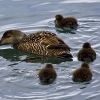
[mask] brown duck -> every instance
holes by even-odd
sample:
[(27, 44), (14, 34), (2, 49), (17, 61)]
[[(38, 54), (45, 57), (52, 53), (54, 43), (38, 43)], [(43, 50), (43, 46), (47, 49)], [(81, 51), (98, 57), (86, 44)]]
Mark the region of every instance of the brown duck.
[(61, 15), (56, 15), (55, 18), (55, 27), (66, 29), (70, 29), (68, 30), (72, 29), (76, 30), (78, 27), (78, 22), (76, 18), (69, 16), (71, 17), (64, 17)]
[(41, 31), (33, 33), (34, 34), (27, 35), (24, 33), (18, 30), (9, 30), (5, 32), (2, 37), (0, 43), (1, 45), (8, 44), (12, 44), (14, 48), (18, 49), (19, 50), (31, 53), (37, 55), (45, 57), (65, 57), (72, 58), (72, 56), (70, 52), (70, 49), (68, 45), (64, 43), (64, 41), (57, 37), (57, 35), (51, 32), (47, 31)]
[(77, 55), (79, 61), (87, 62), (91, 62), (95, 60), (96, 58), (96, 53), (92, 47), (91, 47), (90, 43), (86, 42), (85, 44), (84, 42), (82, 49), (80, 49)]
[(80, 68), (76, 69), (73, 73), (73, 77), (72, 80), (76, 82), (87, 82), (91, 80), (92, 78), (92, 73), (90, 69), (88, 64), (87, 63), (83, 63)]
[(46, 66), (39, 71), (39, 78), (41, 83), (44, 84), (50, 84), (54, 82), (57, 76), (56, 71), (55, 72), (54, 68), (52, 64), (46, 64)]

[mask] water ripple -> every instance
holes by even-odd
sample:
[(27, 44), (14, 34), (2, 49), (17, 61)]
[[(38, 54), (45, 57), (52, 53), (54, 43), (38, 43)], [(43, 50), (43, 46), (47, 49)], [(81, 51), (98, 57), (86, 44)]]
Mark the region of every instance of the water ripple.
[[(4, 0), (0, 0), (0, 8), (4, 8), (0, 10), (0, 38), (4, 32), (5, 31), (11, 29), (18, 29), (29, 34), (36, 31), (43, 30), (51, 31), (55, 33), (67, 43), (71, 48), (71, 53), (72, 53), (74, 57), (72, 62), (59, 59), (59, 61), (54, 59), (46, 59), (46, 60), (33, 57), (32, 62), (28, 59), (30, 55), (28, 55), (25, 53), (19, 51), (12, 48), (11, 45), (7, 46), (0, 46), (0, 81), (1, 79), (0, 86), (0, 99), (9, 100), (28, 100), (26, 99), (33, 100), (80, 100), (78, 99), (86, 100), (99, 100), (100, 96), (100, 42), (100, 38), (99, 40), (100, 34), (100, 11), (99, 0), (88, 0), (90, 1), (82, 0), (61, 0), (63, 1), (55, 0), (47, 1), (35, 0), (37, 1), (31, 0), (27, 1), (23, 0), (10, 0), (8, 1)], [(82, 46), (84, 42), (90, 42), (92, 46), (95, 50), (97, 54), (97, 58), (94, 62), (90, 64), (92, 72), (93, 72), (93, 79), (91, 82), (87, 83), (74, 83), (72, 80), (72, 71), (79, 67), (81, 67), (80, 66), (82, 62), (77, 61), (77, 53)], [(54, 16), (59, 13), (64, 15), (65, 16), (74, 16), (78, 18), (79, 26), (78, 30), (74, 34), (59, 32), (55, 30), (54, 20)], [(39, 70), (43, 67), (44, 67), (46, 63), (50, 63), (50, 61), (54, 61), (52, 62), (57, 73), (57, 77), (56, 81), (52, 84), (48, 85), (42, 85), (39, 80), (38, 75)], [(6, 4), (7, 8), (3, 6)]]

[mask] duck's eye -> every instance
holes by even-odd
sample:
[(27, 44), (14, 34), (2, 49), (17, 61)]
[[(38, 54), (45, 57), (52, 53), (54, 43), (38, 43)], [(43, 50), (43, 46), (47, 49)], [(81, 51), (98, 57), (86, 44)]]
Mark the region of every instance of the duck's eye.
[(12, 37), (9, 35), (4, 36), (7, 38)]

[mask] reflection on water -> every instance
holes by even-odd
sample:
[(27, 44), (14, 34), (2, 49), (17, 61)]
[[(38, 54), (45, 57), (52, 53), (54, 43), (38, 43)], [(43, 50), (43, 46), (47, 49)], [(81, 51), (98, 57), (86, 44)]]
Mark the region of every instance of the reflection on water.
[(46, 56), (45, 58), (37, 56), (23, 52), (19, 51), (15, 49), (3, 49), (5, 50), (0, 50), (0, 56), (1, 56), (6, 59), (10, 61), (23, 61), (33, 63), (53, 63), (57, 64), (58, 62), (58, 64), (62, 62), (68, 61), (72, 61), (72, 59), (63, 58), (62, 56), (62, 58), (60, 57), (57, 58), (55, 57), (52, 58), (52, 57), (47, 58)]
[[(62, 0), (29, 0), (0, 0), (0, 38), (4, 32), (5, 31), (9, 29), (18, 29), (22, 31), (26, 32), (26, 34), (29, 34), (35, 31), (44, 30), (46, 30), (51, 31), (55, 33), (67, 43), (71, 48), (71, 52), (74, 56), (73, 61), (69, 61), (65, 59), (57, 58), (59, 59), (53, 58), (43, 59), (14, 49), (8, 46), (0, 47), (0, 81), (1, 79), (0, 86), (0, 98), (3, 100), (28, 100), (26, 99), (33, 100), (80, 100), (78, 99), (85, 100), (99, 100), (100, 96), (100, 76), (99, 78), (100, 72), (100, 37), (100, 5), (99, 0)], [(97, 54), (97, 58), (94, 62), (89, 65), (91, 65), (91, 69), (93, 73), (93, 80), (89, 83), (74, 83), (72, 80), (72, 71), (79, 67), (80, 67), (81, 63), (77, 60), (76, 55), (78, 51), (81, 47), (84, 42), (90, 42), (92, 46), (95, 50)], [(77, 31), (75, 31), (75, 34), (65, 33), (56, 31), (54, 24), (54, 16), (57, 14), (62, 14), (65, 16), (74, 16), (78, 19), (79, 23), (79, 27)], [(38, 72), (41, 68), (45, 66), (46, 63), (53, 63), (53, 64), (58, 76), (56, 80), (53, 84), (47, 85), (41, 85), (39, 82), (38, 76)]]

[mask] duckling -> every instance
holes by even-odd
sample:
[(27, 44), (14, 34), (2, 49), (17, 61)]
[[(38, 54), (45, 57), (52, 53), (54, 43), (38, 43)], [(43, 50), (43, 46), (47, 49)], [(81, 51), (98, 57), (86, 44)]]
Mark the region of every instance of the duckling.
[(39, 78), (41, 83), (44, 84), (50, 84), (54, 82), (57, 76), (57, 74), (55, 70), (54, 69), (53, 65), (51, 64), (46, 64), (46, 66), (42, 69), (39, 71)]
[(32, 54), (41, 56), (46, 57), (61, 57), (72, 58), (72, 56), (70, 52), (70, 48), (67, 44), (66, 45), (64, 41), (59, 38), (58, 38), (56, 34), (48, 31), (41, 31), (35, 32), (29, 35), (27, 35), (24, 33), (18, 30), (9, 30), (5, 32), (2, 37), (0, 43), (2, 45), (8, 44), (12, 44), (12, 46), (16, 49), (30, 53), (32, 53)]
[(93, 62), (96, 58), (96, 53), (92, 47), (91, 47), (90, 43), (87, 42), (83, 44), (83, 48), (79, 50), (78, 54), (77, 55), (79, 61), (88, 62)]
[(92, 78), (92, 73), (90, 69), (88, 64), (87, 63), (83, 63), (80, 68), (76, 69), (73, 73), (73, 75), (72, 80), (76, 82), (87, 82), (91, 80)]
[(59, 14), (55, 16), (55, 27), (64, 29), (69, 30), (74, 30), (72, 29), (77, 30), (78, 26), (78, 22), (76, 18), (69, 16), (70, 17), (65, 17), (65, 18), (61, 15)]

